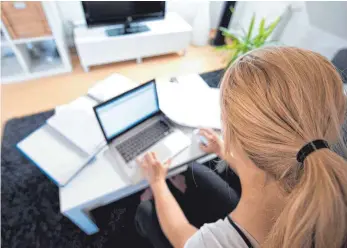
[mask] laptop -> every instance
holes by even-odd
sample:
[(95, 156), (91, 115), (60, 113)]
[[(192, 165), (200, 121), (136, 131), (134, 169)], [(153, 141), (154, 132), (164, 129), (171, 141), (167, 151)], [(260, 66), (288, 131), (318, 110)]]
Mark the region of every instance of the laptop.
[(170, 121), (160, 109), (159, 104), (155, 80), (153, 80), (124, 93), (94, 107), (94, 111), (104, 136), (108, 144), (107, 152), (117, 170), (121, 169), (129, 178), (131, 182), (136, 183), (144, 179), (140, 168), (136, 161), (136, 157), (141, 159), (147, 152), (155, 152), (159, 161), (164, 162), (180, 153), (191, 144), (191, 140), (181, 131), (173, 126)]

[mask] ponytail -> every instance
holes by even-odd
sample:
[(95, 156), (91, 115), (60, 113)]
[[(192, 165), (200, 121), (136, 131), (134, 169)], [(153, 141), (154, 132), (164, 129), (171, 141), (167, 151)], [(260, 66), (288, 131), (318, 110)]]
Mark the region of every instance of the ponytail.
[(305, 159), (300, 177), (299, 182), (288, 196), (287, 201), (283, 210), (269, 234), (265, 242), (263, 247), (276, 248), (280, 247), (287, 248), (308, 248), (312, 247), (319, 248), (341, 248), (346, 243), (347, 227), (347, 163), (343, 158), (329, 149), (321, 149), (313, 153)]

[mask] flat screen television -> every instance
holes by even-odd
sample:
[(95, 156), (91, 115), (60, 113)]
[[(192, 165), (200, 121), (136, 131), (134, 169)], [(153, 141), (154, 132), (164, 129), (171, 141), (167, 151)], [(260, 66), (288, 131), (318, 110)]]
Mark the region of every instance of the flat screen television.
[(88, 27), (92, 26), (101, 25), (126, 24), (127, 23), (145, 21), (143, 20), (163, 19), (165, 15), (165, 1), (82, 1), (83, 8), (85, 13), (85, 16)]

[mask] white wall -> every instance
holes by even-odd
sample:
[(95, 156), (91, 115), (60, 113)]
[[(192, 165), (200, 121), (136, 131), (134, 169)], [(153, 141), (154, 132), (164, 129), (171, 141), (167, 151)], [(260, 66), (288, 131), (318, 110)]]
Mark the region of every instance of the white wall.
[(342, 2), (332, 1), (327, 3), (325, 2), (311, 1), (313, 2), (306, 2), (306, 9), (310, 23), (325, 30), (333, 35), (347, 39), (347, 2)]
[(263, 1), (255, 2), (241, 1), (236, 3), (235, 10), (233, 14), (232, 19), (230, 23), (230, 28), (236, 29), (241, 27), (247, 30), (251, 20), (253, 13), (256, 17), (255, 28), (259, 25), (261, 19), (266, 18), (267, 23), (273, 21), (284, 12), (286, 8), (291, 2), (285, 1), (281, 1), (275, 2), (277, 1), (269, 2)]
[(288, 25), (281, 40), (286, 44), (300, 47), (312, 50), (320, 53), (331, 60), (339, 49), (347, 47), (347, 3), (343, 2), (339, 3), (335, 2), (304, 2), (296, 12), (294, 12), (292, 20)]
[[(167, 1), (167, 6), (166, 4), (167, 11), (172, 12), (176, 12), (182, 16), (188, 23), (192, 25), (193, 23), (194, 18), (197, 12), (197, 10), (199, 6), (199, 2), (204, 1), (204, 0), (175, 0), (171, 1)], [(214, 29), (218, 27), (219, 21), (221, 17), (223, 6), (225, 1), (210, 1), (210, 14), (211, 28), (213, 28)]]
[[(72, 32), (74, 25), (78, 25), (85, 24), (85, 19), (82, 5), (80, 1), (58, 1), (57, 4), (63, 21), (69, 45), (73, 45)], [(173, 0), (166, 2), (166, 10), (170, 12), (176, 12), (182, 16), (188, 23), (192, 25), (197, 10), (199, 5), (199, 1), (203, 0)], [(221, 12), (223, 7), (224, 1), (214, 1), (210, 3), (210, 8), (211, 28), (215, 28), (218, 26), (221, 15)]]
[(65, 23), (66, 22), (71, 21), (72, 23), (77, 25), (83, 23), (85, 23), (85, 19), (82, 5), (81, 1), (58, 1), (57, 3), (61, 16)]
[(300, 47), (318, 52), (330, 59), (332, 59), (336, 52), (340, 49), (347, 46), (347, 2), (303, 2), (285, 1), (281, 2), (238, 2), (229, 28), (237, 29), (241, 27), (247, 30), (253, 13), (256, 13), (257, 18), (256, 25), (263, 16), (269, 21), (273, 21), (276, 17), (285, 13), (287, 7), (290, 6), (290, 13), (287, 22), (282, 27), (280, 36), (278, 36), (280, 44)]
[(73, 35), (73, 27), (76, 25), (80, 25), (85, 23), (85, 18), (81, 1), (57, 1), (57, 4), (64, 27), (68, 45), (69, 47), (73, 47), (74, 46)]

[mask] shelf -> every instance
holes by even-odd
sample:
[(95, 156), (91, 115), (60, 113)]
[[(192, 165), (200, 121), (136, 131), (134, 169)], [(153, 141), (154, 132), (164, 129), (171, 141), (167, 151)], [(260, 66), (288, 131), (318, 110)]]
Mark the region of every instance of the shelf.
[(65, 67), (64, 66), (60, 57), (56, 57), (58, 58), (53, 58), (52, 61), (49, 61), (43, 58), (41, 59), (34, 59), (31, 61), (30, 72), (33, 73), (51, 73), (51, 71), (61, 70)]
[(15, 39), (13, 41), (14, 44), (21, 44), (31, 42), (36, 42), (41, 41), (52, 40), (55, 38), (51, 35), (49, 36), (35, 37), (31, 38)]
[[(22, 67), (18, 60), (16, 59), (15, 55), (11, 49), (7, 55), (1, 59), (2, 64), (1, 71), (2, 72), (1, 79), (1, 83), (9, 83), (27, 80), (64, 73), (69, 71), (69, 68), (65, 66), (59, 53), (54, 53), (50, 56), (45, 55), (44, 51), (41, 51), (42, 52), (41, 56), (37, 57), (33, 56), (26, 44), (15, 44), (16, 50), (23, 63)], [(10, 56), (12, 52), (13, 56)], [(26, 68), (25, 72), (23, 68)], [(43, 41), (37, 41), (40, 42), (45, 42)]]
[(15, 45), (23, 60), (24, 66), (30, 74), (35, 73), (40, 73), (44, 72), (46, 74), (53, 70), (58, 70), (63, 67), (63, 63), (59, 53), (57, 49), (56, 44), (54, 40), (42, 40), (40, 41), (36, 40), (35, 42), (31, 42), (20, 44), (15, 44)]
[(12, 57), (2, 57), (1, 60), (1, 81), (3, 81), (3, 79), (14, 78), (19, 78), (24, 75), (23, 69), (21, 67), (16, 57), (14, 56), (10, 56)]

